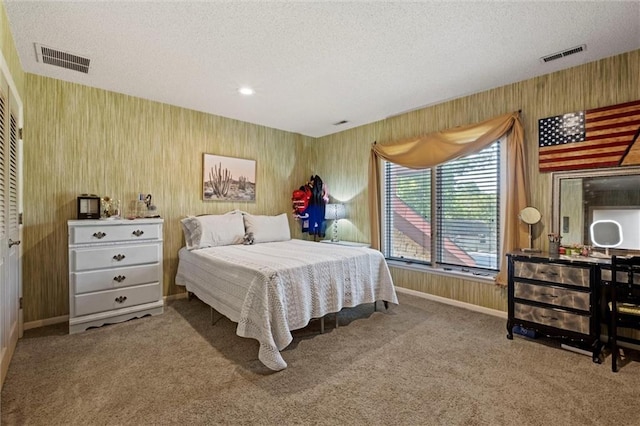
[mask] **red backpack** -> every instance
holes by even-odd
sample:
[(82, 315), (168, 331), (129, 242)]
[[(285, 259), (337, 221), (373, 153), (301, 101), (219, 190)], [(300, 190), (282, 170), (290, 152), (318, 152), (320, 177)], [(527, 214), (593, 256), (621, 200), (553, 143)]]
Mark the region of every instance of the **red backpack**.
[(294, 212), (298, 214), (301, 214), (305, 212), (309, 204), (309, 201), (312, 195), (311, 189), (306, 185), (292, 192), (292, 201)]

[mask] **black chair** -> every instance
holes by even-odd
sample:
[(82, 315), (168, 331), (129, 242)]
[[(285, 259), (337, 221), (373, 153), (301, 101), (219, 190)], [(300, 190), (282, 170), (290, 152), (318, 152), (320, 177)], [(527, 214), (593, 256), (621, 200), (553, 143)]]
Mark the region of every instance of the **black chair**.
[[(619, 342), (625, 342), (640, 345), (640, 338), (633, 337), (633, 333), (640, 337), (640, 256), (623, 257), (619, 256), (612, 256), (612, 275), (609, 310), (608, 338), (612, 356), (612, 371), (617, 373), (620, 354)], [(623, 335), (619, 334), (620, 329), (626, 329)], [(625, 348), (625, 358), (627, 353)]]

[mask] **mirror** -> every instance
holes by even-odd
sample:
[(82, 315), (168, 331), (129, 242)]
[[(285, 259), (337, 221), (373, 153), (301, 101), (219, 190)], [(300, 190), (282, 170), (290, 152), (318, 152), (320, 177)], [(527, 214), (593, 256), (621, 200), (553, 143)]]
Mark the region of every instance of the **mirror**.
[(537, 224), (541, 218), (541, 214), (536, 208), (532, 207), (526, 207), (519, 213), (519, 218), (525, 223), (531, 225)]
[(519, 214), (519, 217), (521, 221), (528, 225), (529, 248), (523, 248), (522, 251), (532, 252), (541, 251), (533, 248), (532, 226), (538, 223), (541, 219), (541, 213), (536, 208), (528, 206), (522, 209)]
[(609, 248), (619, 247), (623, 241), (622, 229), (620, 223), (614, 220), (596, 220), (591, 224), (590, 229), (591, 240), (594, 246), (605, 248), (605, 255), (609, 257)]
[(553, 209), (552, 226), (553, 232), (560, 235), (563, 245), (581, 244), (586, 245), (592, 245), (590, 228), (592, 223), (598, 220), (614, 220), (620, 223), (623, 243), (617, 248), (631, 250), (640, 250), (640, 167), (619, 167), (611, 169), (602, 169), (573, 172), (553, 173)]

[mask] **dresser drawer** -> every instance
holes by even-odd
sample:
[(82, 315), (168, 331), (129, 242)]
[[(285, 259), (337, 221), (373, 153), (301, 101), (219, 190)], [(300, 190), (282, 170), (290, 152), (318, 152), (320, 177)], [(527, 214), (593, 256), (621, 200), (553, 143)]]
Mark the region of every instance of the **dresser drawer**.
[[(603, 281), (612, 282), (612, 270), (603, 268), (601, 271), (601, 278)], [(628, 282), (629, 280), (628, 271), (620, 271), (620, 270), (616, 273), (618, 282)], [(633, 275), (634, 284), (640, 284), (640, 276), (636, 271)]]
[(128, 266), (141, 264), (156, 263), (161, 259), (161, 244), (154, 244), (128, 245), (118, 245), (102, 247), (82, 248), (74, 249), (70, 251), (70, 258), (71, 270), (76, 272), (79, 271)]
[(514, 303), (514, 318), (554, 327), (559, 329), (571, 331), (587, 335), (590, 331), (590, 317), (573, 313), (523, 304)]
[(78, 226), (71, 228), (69, 234), (69, 244), (100, 243), (126, 241), (155, 240), (160, 238), (160, 226), (156, 224), (137, 224), (133, 223), (129, 225), (120, 225), (116, 226), (104, 224), (104, 225)]
[(138, 286), (92, 293), (77, 295), (74, 297), (75, 311), (75, 316), (79, 316), (117, 309), (158, 301), (161, 297), (161, 288), (160, 283), (151, 283)]
[(120, 288), (160, 281), (160, 276), (162, 272), (158, 263), (155, 264), (141, 265), (129, 267), (116, 268), (104, 270), (71, 273), (72, 287), (76, 294)]
[(550, 304), (561, 307), (567, 307), (586, 311), (590, 311), (590, 294), (586, 293), (562, 288), (542, 286), (538, 285), (519, 282), (514, 282), (514, 295), (516, 298), (530, 300)]
[(583, 267), (542, 263), (514, 261), (514, 276), (520, 278), (525, 278), (538, 280), (553, 283), (557, 283), (575, 285), (585, 287), (589, 287), (590, 283), (590, 269)]

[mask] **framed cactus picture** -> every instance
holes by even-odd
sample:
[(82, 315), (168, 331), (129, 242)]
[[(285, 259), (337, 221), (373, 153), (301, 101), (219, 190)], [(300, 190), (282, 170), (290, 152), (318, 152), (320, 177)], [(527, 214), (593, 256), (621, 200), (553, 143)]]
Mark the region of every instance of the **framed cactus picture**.
[(256, 191), (255, 190), (256, 164), (255, 160), (223, 156), (204, 153), (203, 158), (203, 201), (236, 201), (255, 202)]

